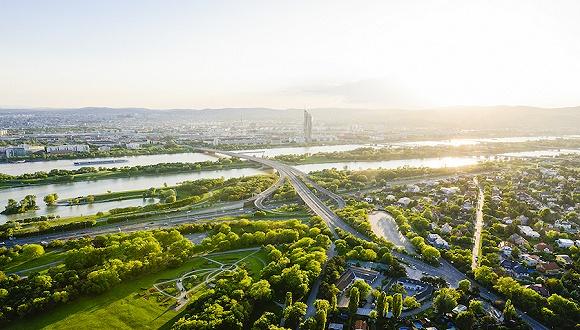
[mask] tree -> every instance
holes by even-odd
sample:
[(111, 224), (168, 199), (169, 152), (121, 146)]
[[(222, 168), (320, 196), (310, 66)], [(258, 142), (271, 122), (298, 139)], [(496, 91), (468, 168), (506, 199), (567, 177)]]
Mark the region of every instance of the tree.
[(88, 195), (85, 199), (88, 204), (90, 204), (94, 203), (95, 199), (94, 195)]
[(355, 315), (359, 305), (360, 300), (360, 296), (359, 291), (357, 287), (353, 287), (350, 291), (350, 294), (348, 308), (349, 314), (351, 318)]
[(264, 280), (260, 280), (260, 281), (253, 283), (249, 291), (250, 296), (257, 301), (265, 301), (269, 299), (271, 297), (272, 291), (270, 287), (270, 283), (268, 281)]
[(484, 307), (482, 301), (473, 299), (469, 303), (469, 311), (476, 315), (483, 315), (485, 312)]
[(386, 315), (385, 308), (387, 303), (386, 298), (386, 293), (383, 291), (382, 290), (379, 294), (379, 296), (377, 297), (376, 306), (377, 316), (380, 320), (381, 319)]
[(467, 279), (462, 279), (464, 280), (460, 280), (458, 284), (458, 290), (461, 291), (462, 295), (466, 296), (467, 295), (469, 294), (471, 288), (471, 284), (469, 280)]
[(315, 302), (316, 314), (315, 313), (316, 324), (316, 328), (319, 330), (325, 330), (326, 328), (326, 323), (328, 312), (330, 305), (328, 301), (326, 300), (317, 299)]
[(406, 296), (403, 301), (403, 306), (408, 309), (414, 309), (420, 307), (421, 305), (416, 299), (415, 297), (411, 296)]
[(455, 289), (447, 288), (442, 288), (436, 292), (436, 296), (433, 302), (433, 306), (437, 313), (442, 314), (450, 312), (457, 306), (457, 301), (460, 297), (460, 295)]
[(362, 279), (356, 279), (351, 288), (357, 288), (359, 292), (360, 297), (362, 298), (366, 298), (370, 292), (371, 292), (372, 288), (367, 282)]
[(50, 206), (55, 205), (58, 199), (58, 194), (54, 193), (51, 194), (47, 195), (43, 198), (43, 200), (47, 206)]
[(45, 253), (43, 246), (42, 246), (38, 244), (27, 244), (22, 247), (21, 254), (25, 259), (30, 259), (39, 257)]
[(286, 307), (284, 310), (284, 316), (286, 320), (285, 325), (290, 327), (295, 328), (300, 322), (306, 313), (307, 309), (307, 305), (301, 302), (296, 302), (291, 305)]
[(330, 290), (331, 297), (330, 306), (330, 311), (331, 313), (335, 313), (337, 310), (337, 295), (339, 291), (337, 287), (333, 284), (332, 283)]
[(264, 312), (254, 323), (252, 327), (252, 330), (269, 330), (272, 325), (276, 325), (276, 321), (278, 318), (275, 313), (269, 312)]
[(458, 314), (455, 320), (456, 324), (460, 330), (472, 330), (475, 323), (475, 315), (470, 311), (463, 311)]
[(474, 271), (474, 274), (475, 280), (483, 284), (483, 285), (490, 286), (494, 284), (498, 277), (498, 276), (492, 268), (487, 266), (479, 266), (481, 267), (477, 267)]
[(432, 263), (436, 263), (439, 259), (441, 255), (439, 251), (435, 248), (435, 247), (425, 244), (421, 250), (421, 253), (424, 259), (428, 262)]
[(397, 319), (401, 316), (403, 305), (403, 301), (402, 294), (398, 293), (393, 296), (392, 309), (392, 313), (394, 318)]
[(504, 321), (507, 321), (516, 320), (517, 316), (517, 312), (510, 299), (508, 299), (505, 304), (504, 309), (503, 308)]

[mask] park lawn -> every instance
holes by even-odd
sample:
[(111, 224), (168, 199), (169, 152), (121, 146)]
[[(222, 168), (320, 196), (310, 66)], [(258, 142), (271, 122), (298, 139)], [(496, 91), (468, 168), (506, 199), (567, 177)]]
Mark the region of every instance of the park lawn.
[(205, 263), (199, 258), (195, 258), (177, 268), (165, 270), (154, 274), (149, 274), (139, 278), (125, 281), (105, 293), (91, 297), (82, 297), (45, 313), (23, 320), (15, 322), (6, 328), (11, 329), (103, 329), (107, 328), (122, 329), (154, 329), (166, 327), (168, 322), (172, 324), (180, 314), (169, 307), (174, 303), (163, 306), (157, 302), (156, 295), (151, 295), (147, 300), (138, 294), (145, 292), (142, 288), (151, 288), (155, 282), (165, 279), (177, 278), (181, 274)]
[(260, 250), (259, 252), (249, 257), (243, 261), (238, 264), (240, 266), (245, 268), (253, 279), (254, 280), (258, 280), (260, 277), (262, 269), (268, 264), (268, 257), (266, 251)]
[(63, 260), (66, 254), (66, 251), (60, 250), (53, 250), (47, 252), (41, 256), (36, 258), (32, 259), (25, 260), (21, 258), (17, 258), (3, 268), (4, 273), (10, 273), (19, 272), (27, 269), (39, 267), (38, 270), (43, 266), (61, 260)]

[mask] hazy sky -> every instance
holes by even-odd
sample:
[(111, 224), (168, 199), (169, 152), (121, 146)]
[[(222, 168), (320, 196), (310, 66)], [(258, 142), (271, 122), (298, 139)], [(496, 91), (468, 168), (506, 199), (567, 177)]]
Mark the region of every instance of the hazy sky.
[(171, 108), (234, 107), (425, 107), (430, 106), (515, 104), (545, 106), (563, 106), (580, 105), (580, 1), (529, 0), (469, 1), (388, 1), (168, 1), (88, 0), (52, 1), (0, 0), (0, 105), (63, 107), (93, 106)]

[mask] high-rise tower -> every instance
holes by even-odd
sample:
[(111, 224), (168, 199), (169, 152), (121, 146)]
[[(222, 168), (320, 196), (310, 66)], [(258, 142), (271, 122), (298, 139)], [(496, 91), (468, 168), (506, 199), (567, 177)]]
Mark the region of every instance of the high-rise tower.
[(304, 110), (304, 139), (306, 143), (310, 143), (312, 140), (312, 116), (308, 111)]

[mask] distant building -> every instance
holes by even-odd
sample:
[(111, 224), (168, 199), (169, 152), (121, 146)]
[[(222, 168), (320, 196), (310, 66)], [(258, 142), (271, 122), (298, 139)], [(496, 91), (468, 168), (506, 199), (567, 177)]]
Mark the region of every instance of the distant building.
[(8, 147), (4, 149), (4, 153), (6, 158), (21, 157), (25, 156), (27, 152), (26, 148), (22, 146), (17, 146), (19, 147)]
[(312, 142), (312, 116), (308, 111), (304, 110), (304, 139), (306, 143), (308, 143)]
[(46, 148), (46, 152), (49, 153), (63, 153), (84, 152), (89, 152), (89, 146), (87, 145), (61, 145), (57, 146), (47, 146)]

